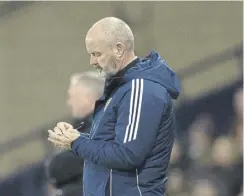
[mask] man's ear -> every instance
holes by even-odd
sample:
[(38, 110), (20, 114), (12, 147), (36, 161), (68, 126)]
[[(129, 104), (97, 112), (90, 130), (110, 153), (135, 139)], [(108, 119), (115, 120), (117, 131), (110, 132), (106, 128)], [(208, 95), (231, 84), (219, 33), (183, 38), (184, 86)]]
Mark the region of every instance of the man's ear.
[(123, 56), (125, 49), (125, 47), (123, 43), (119, 42), (118, 42), (115, 47), (115, 50), (117, 51), (115, 51), (118, 57), (121, 58)]

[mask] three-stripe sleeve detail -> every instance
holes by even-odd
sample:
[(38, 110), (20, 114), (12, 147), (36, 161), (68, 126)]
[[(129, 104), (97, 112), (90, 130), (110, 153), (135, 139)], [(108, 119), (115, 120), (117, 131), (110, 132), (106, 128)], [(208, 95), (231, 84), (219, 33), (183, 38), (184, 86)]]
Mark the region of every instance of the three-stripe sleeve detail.
[(130, 104), (128, 120), (128, 125), (127, 125), (124, 139), (124, 143), (128, 142), (132, 140), (136, 140), (139, 126), (140, 119), (141, 109), (143, 94), (143, 88), (144, 82), (143, 84), (143, 79), (135, 79), (133, 80), (132, 81), (132, 86), (131, 91)]

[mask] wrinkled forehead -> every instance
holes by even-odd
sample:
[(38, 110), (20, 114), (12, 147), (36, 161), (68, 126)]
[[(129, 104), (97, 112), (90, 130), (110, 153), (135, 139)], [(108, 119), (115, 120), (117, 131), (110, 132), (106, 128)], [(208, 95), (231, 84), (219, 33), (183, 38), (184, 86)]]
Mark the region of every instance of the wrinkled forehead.
[(85, 44), (86, 44), (86, 48), (89, 54), (90, 53), (94, 51), (92, 50), (94, 50), (98, 47), (100, 47), (98, 46), (102, 44), (99, 43), (100, 41), (94, 38), (90, 37), (86, 37)]
[(87, 52), (91, 54), (91, 53), (96, 52), (102, 52), (102, 51), (104, 52), (109, 49), (109, 45), (108, 42), (106, 42), (104, 38), (99, 37), (97, 38), (93, 38), (87, 37), (85, 41), (86, 42), (86, 46)]

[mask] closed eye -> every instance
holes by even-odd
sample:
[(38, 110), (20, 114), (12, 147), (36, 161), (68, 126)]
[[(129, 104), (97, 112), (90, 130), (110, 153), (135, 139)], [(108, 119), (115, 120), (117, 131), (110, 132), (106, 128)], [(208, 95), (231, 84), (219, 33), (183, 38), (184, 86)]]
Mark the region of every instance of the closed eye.
[(101, 53), (97, 52), (94, 52), (90, 54), (93, 55), (91, 56), (97, 57), (101, 56)]

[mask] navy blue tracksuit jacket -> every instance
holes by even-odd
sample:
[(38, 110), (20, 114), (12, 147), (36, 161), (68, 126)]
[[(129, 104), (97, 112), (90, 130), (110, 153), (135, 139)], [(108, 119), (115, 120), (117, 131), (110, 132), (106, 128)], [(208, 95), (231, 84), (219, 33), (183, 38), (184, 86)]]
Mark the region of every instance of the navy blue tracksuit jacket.
[(131, 63), (117, 74), (106, 81), (104, 94), (96, 103), (94, 114), (94, 118), (90, 134), (83, 134), (76, 140), (72, 144), (72, 151), (79, 156), (83, 157), (85, 161), (83, 179), (83, 188), (85, 196), (165, 196), (165, 186), (167, 179), (167, 170), (169, 163), (174, 137), (174, 131), (175, 127), (173, 103), (172, 99), (176, 99), (179, 94), (179, 82), (174, 72), (169, 68), (165, 62), (156, 51), (152, 51), (148, 57), (142, 58), (138, 58)]

